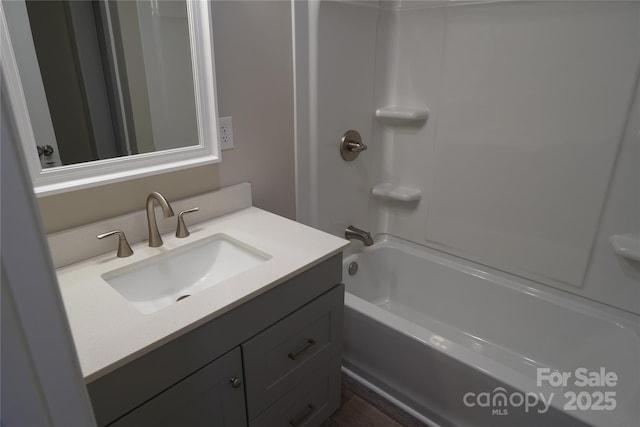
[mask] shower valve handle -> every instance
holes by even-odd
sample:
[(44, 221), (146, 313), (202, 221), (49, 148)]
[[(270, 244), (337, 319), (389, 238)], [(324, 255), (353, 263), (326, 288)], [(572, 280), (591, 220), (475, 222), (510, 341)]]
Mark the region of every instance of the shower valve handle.
[(353, 161), (358, 157), (359, 153), (366, 150), (367, 146), (362, 143), (362, 139), (360, 135), (357, 131), (353, 130), (348, 130), (343, 136), (341, 140), (340, 149), (341, 157), (346, 161)]
[(366, 145), (360, 142), (356, 141), (350, 141), (352, 140), (348, 141), (347, 142), (347, 149), (352, 152), (359, 152), (364, 151), (368, 148), (367, 147)]

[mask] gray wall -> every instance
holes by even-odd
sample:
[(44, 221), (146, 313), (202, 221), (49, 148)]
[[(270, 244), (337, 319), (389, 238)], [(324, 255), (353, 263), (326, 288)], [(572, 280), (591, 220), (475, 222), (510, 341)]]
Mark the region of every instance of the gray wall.
[(128, 212), (143, 209), (146, 196), (150, 191), (161, 191), (170, 201), (247, 181), (252, 183), (254, 205), (290, 218), (295, 218), (295, 202), (293, 124), (293, 83), (290, 3), (285, 1), (214, 1), (213, 6), (213, 22), (219, 110), (220, 116), (233, 116), (235, 149), (223, 152), (221, 163), (193, 168), (124, 182), (40, 198), (39, 203), (45, 228), (48, 233), (92, 222)]

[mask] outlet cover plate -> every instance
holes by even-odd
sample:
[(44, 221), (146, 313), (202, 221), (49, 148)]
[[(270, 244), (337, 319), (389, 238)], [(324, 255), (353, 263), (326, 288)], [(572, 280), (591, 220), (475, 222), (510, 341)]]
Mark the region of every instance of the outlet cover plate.
[(220, 136), (221, 150), (234, 149), (232, 120), (232, 116), (228, 116), (226, 117), (219, 117), (219, 124)]

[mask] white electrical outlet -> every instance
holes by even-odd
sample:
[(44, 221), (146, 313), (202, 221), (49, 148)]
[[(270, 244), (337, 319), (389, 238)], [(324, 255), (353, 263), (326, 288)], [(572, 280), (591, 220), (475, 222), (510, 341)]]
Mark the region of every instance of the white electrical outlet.
[(220, 140), (221, 144), (221, 150), (225, 150), (234, 148), (233, 137), (232, 119), (231, 115), (226, 117), (220, 117), (219, 120)]

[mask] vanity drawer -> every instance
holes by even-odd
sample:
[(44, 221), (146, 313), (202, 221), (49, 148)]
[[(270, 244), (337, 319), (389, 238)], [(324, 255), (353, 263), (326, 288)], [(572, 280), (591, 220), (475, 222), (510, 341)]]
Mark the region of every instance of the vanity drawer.
[(340, 380), (341, 376), (340, 367), (340, 357), (336, 357), (323, 371), (316, 371), (314, 375), (291, 390), (277, 401), (259, 416), (249, 423), (249, 427), (316, 427), (322, 424), (340, 405)]
[[(302, 383), (308, 383), (309, 377), (327, 369), (335, 358), (341, 355), (344, 285), (339, 285), (249, 340), (242, 345), (245, 374), (245, 382), (249, 420), (254, 419), (281, 397)], [(339, 364), (335, 370), (339, 371)]]

